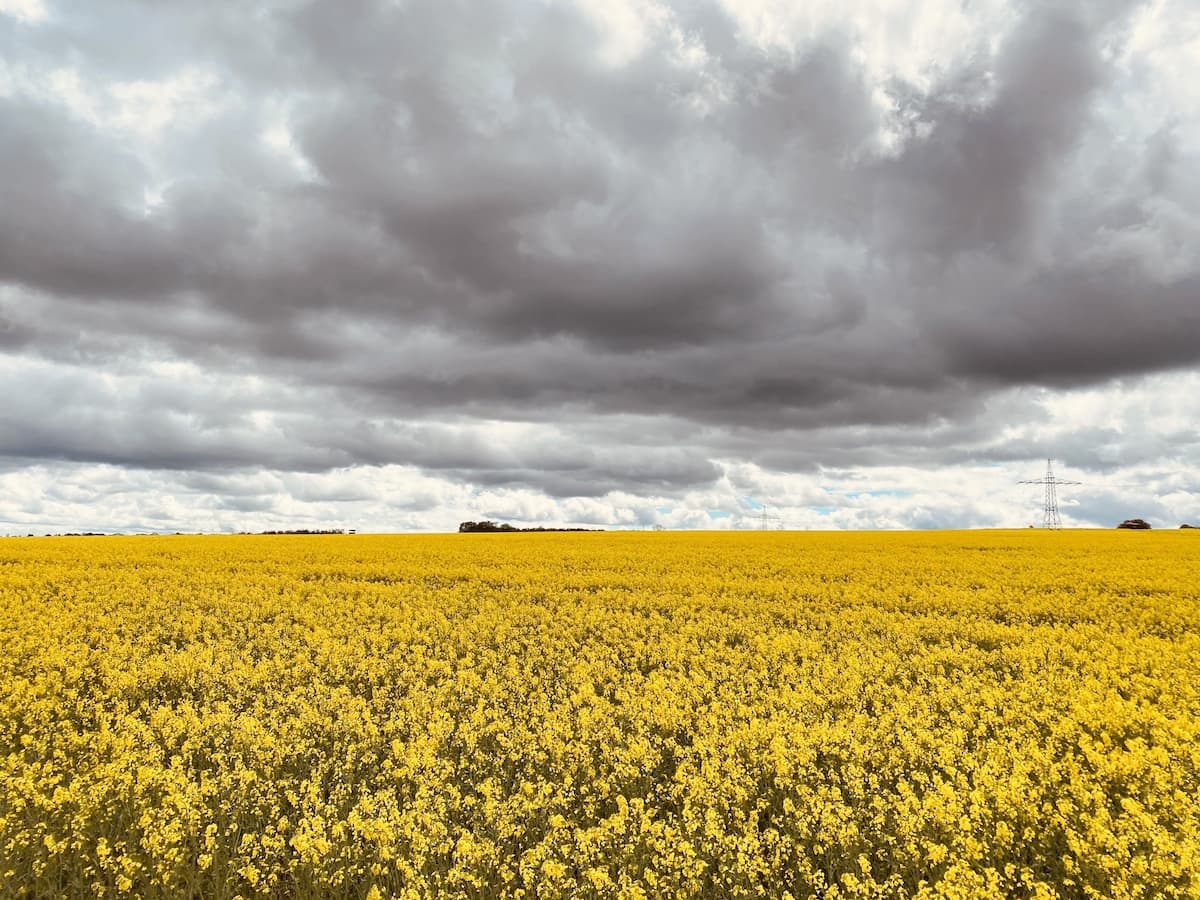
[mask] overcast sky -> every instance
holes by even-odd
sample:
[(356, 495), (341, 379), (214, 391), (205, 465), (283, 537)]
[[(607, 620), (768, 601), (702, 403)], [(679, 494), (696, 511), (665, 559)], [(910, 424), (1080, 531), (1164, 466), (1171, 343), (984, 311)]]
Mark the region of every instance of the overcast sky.
[(1081, 486), (1061, 489), (1066, 524), (1107, 526), (1136, 515), (1164, 528), (1200, 519), (1200, 8), (1191, 0), (949, 0), (918, 3), (866, 0), (258, 0), (218, 2), (0, 0), (0, 534), (74, 530), (216, 531), (335, 527), (369, 530), (449, 530), (465, 519), (608, 527), (756, 527), (822, 528), (1023, 526), (1040, 520), (1041, 489), (1014, 482), (1043, 475), (1046, 457)]

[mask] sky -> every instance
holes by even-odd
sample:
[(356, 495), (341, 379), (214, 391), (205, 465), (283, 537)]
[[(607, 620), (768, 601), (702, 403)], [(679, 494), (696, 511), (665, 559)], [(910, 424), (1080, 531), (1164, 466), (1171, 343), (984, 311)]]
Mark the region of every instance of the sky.
[(245, 0), (197, 3), (123, 0), (0, 0), (0, 535), (70, 531), (453, 530), (464, 519), (607, 528), (1018, 528), (1041, 521), (1041, 477), (1051, 456), (1059, 476), (1083, 483), (1059, 489), (1065, 525), (1110, 527), (1133, 516), (1163, 528), (1200, 520), (1200, 8), (1191, 0), (928, 0), (820, 0)]

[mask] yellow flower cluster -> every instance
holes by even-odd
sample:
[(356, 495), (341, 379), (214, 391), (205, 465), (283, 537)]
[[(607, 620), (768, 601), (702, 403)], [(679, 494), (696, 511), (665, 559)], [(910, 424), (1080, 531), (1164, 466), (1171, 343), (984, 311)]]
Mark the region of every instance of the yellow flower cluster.
[(0, 896), (529, 898), (1200, 897), (1200, 541), (1191, 533), (1021, 531), (905, 534), (633, 533), (470, 535), (60, 538), (0, 540)]

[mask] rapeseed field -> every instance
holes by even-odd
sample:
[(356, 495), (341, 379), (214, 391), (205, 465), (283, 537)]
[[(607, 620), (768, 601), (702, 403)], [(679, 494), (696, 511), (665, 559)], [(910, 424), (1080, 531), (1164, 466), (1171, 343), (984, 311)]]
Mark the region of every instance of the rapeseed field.
[(1196, 533), (1017, 532), (871, 534), (663, 533), (2, 539), (0, 549), (0, 894), (11, 896), (528, 898), (811, 897), (1200, 897), (1200, 537)]

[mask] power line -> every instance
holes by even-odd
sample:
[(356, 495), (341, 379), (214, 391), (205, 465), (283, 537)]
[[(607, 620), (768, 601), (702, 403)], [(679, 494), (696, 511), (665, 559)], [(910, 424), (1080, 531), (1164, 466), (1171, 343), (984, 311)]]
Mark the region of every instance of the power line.
[(1045, 489), (1043, 511), (1043, 528), (1055, 530), (1063, 528), (1057, 500), (1057, 487), (1061, 485), (1078, 485), (1083, 482), (1056, 478), (1052, 468), (1052, 459), (1048, 458), (1046, 474), (1043, 478), (1035, 480), (1023, 480), (1017, 483), (1043, 485)]

